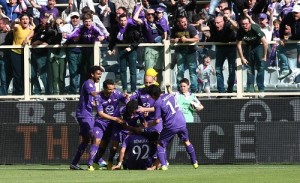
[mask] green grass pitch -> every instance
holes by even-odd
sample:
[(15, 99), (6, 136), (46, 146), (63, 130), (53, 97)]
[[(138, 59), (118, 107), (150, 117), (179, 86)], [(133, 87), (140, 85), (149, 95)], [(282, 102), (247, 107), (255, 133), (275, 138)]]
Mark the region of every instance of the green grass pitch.
[(95, 182), (100, 183), (108, 183), (112, 182), (117, 183), (179, 183), (241, 183), (300, 183), (300, 165), (202, 165), (196, 170), (190, 165), (171, 165), (167, 171), (141, 171), (129, 171), (125, 170), (115, 171), (99, 170), (91, 172), (89, 171), (75, 171), (69, 170), (68, 165), (0, 165), (0, 182), (3, 183), (91, 183)]

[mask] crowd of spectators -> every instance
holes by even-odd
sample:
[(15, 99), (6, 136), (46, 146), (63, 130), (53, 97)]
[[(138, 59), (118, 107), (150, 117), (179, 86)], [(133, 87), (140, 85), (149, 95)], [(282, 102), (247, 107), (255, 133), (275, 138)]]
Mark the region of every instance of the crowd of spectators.
[[(247, 70), (247, 88), (248, 92), (254, 92), (254, 70), (257, 69), (259, 73), (256, 80), (259, 92), (264, 92), (264, 70), (276, 68), (277, 59), (279, 67), (278, 79), (284, 79), (297, 71), (300, 46), (296, 44), (286, 44), (287, 40), (300, 40), (300, 4), (295, 0), (211, 0), (209, 5), (197, 4), (197, 0), (143, 0), (139, 3), (135, 0), (100, 0), (96, 2), (92, 0), (69, 0), (66, 8), (62, 10), (57, 8), (55, 0), (0, 0), (1, 9), (0, 14), (0, 45), (31, 45), (31, 76), (32, 94), (41, 94), (41, 80), (45, 90), (45, 94), (78, 94), (80, 86), (86, 79), (88, 68), (94, 65), (93, 48), (86, 47), (80, 48), (66, 47), (71, 44), (93, 44), (97, 41), (109, 44), (108, 48), (102, 50), (108, 55), (116, 54), (118, 58), (118, 65), (112, 72), (119, 72), (123, 92), (130, 92), (127, 83), (127, 67), (129, 67), (131, 92), (136, 90), (137, 80), (137, 61), (141, 53), (144, 69), (154, 68), (158, 73), (158, 81), (161, 85), (163, 80), (162, 73), (164, 66), (164, 52), (163, 47), (152, 47), (138, 48), (139, 43), (164, 43), (168, 40), (173, 43), (224, 42), (222, 43), (237, 42), (237, 46), (232, 44), (228, 45), (216, 45), (214, 55), (208, 55), (209, 47), (193, 45), (175, 46), (175, 55), (172, 61), (171, 68), (177, 64), (177, 85), (179, 90), (179, 83), (184, 77), (185, 69), (189, 71), (192, 92), (210, 91), (209, 86), (209, 73), (215, 74), (217, 78), (217, 88), (220, 93), (226, 92), (230, 93), (234, 91), (237, 51)], [(0, 95), (6, 95), (10, 83), (13, 78), (13, 95), (24, 95), (24, 54), (22, 48), (0, 49)], [(55, 44), (64, 45), (63, 47), (47, 49), (34, 48), (39, 45), (53, 45)], [(229, 78), (223, 77), (224, 60), (228, 61)], [(70, 84), (66, 89), (65, 82), (66, 70), (69, 70)], [(215, 65), (210, 66), (209, 61), (203, 61), (215, 57), (216, 61)], [(118, 43), (128, 44), (128, 47), (114, 47)], [(275, 41), (277, 43), (264, 45), (271, 41)], [(208, 65), (213, 72), (205, 70)], [(241, 41), (247, 42), (243, 47)], [(224, 84), (226, 78), (228, 85)]]

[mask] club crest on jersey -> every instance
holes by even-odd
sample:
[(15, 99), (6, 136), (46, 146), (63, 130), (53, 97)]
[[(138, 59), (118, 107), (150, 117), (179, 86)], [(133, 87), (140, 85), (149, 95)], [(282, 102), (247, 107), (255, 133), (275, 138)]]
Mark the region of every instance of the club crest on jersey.
[(92, 89), (93, 85), (91, 82), (89, 85)]

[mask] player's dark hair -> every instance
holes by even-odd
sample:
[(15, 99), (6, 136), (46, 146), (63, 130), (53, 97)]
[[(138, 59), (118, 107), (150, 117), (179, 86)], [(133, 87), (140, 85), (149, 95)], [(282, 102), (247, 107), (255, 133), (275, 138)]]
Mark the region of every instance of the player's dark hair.
[(152, 97), (154, 97), (154, 99), (160, 98), (159, 97), (161, 93), (161, 90), (159, 86), (155, 85), (149, 85), (151, 86), (147, 87), (147, 94), (148, 94)]
[(109, 79), (106, 79), (103, 83), (103, 88), (107, 89), (108, 85), (114, 85), (115, 84), (113, 80)]
[(186, 85), (190, 85), (190, 83), (188, 79), (186, 78), (184, 78), (180, 80), (180, 84), (183, 83), (188, 84)]
[(136, 100), (133, 100), (129, 101), (126, 105), (126, 113), (130, 115), (136, 110), (138, 109), (138, 102)]
[(89, 77), (91, 77), (91, 75), (95, 73), (99, 70), (102, 72), (102, 68), (99, 66), (95, 65), (91, 67), (89, 71)]
[(145, 132), (141, 134), (146, 137), (149, 141), (150, 142), (154, 142), (158, 140), (159, 138), (159, 133), (154, 131), (152, 132), (145, 131)]

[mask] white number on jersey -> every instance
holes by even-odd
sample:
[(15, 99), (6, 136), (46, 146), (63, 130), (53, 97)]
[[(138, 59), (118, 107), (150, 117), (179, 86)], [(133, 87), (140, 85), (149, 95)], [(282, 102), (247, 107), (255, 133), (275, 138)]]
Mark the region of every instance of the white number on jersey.
[(169, 106), (172, 113), (172, 115), (176, 113), (175, 108), (176, 110), (179, 106), (177, 103), (176, 99), (174, 102), (175, 102), (175, 106), (174, 107), (170, 101), (169, 101), (165, 104), (168, 106)]
[[(137, 160), (141, 157), (141, 159), (147, 159), (148, 157), (149, 152), (150, 148), (149, 145), (145, 144), (143, 144), (142, 147), (139, 145), (135, 145), (132, 150), (132, 153), (136, 155), (137, 155), (136, 161)], [(142, 153), (142, 149), (146, 149), (146, 151), (143, 155), (140, 153)], [(142, 155), (142, 157), (140, 156)]]

